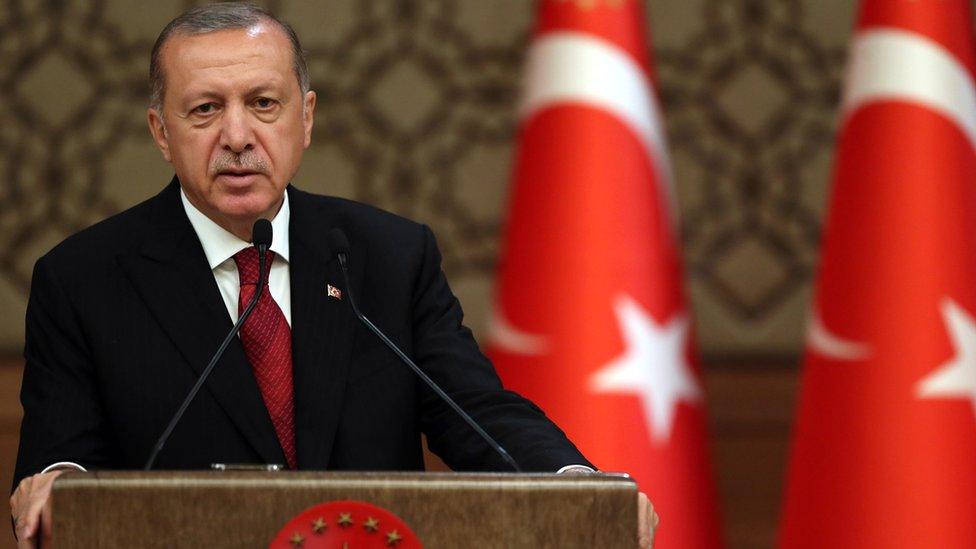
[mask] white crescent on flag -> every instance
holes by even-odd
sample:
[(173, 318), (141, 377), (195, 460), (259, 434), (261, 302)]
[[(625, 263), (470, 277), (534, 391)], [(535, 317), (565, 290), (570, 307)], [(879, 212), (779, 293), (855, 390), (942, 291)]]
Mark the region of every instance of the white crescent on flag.
[(676, 221), (678, 213), (660, 108), (650, 80), (641, 66), (627, 53), (612, 43), (587, 34), (575, 32), (552, 32), (539, 37), (530, 46), (526, 63), (526, 83), (519, 111), (520, 119), (524, 121), (540, 110), (558, 104), (574, 103), (588, 105), (612, 114), (628, 127), (643, 144), (657, 172), (661, 188), (665, 191), (672, 221)]
[(887, 100), (900, 100), (919, 104), (940, 113), (956, 124), (976, 149), (976, 91), (971, 74), (949, 51), (934, 41), (917, 33), (893, 29), (880, 29), (860, 32), (853, 42), (842, 109), (845, 116), (852, 114), (856, 109), (869, 103)]
[(819, 313), (815, 311), (810, 316), (807, 338), (808, 349), (829, 358), (848, 361), (868, 359), (871, 355), (871, 347), (863, 343), (845, 339), (829, 331), (823, 322)]
[(542, 355), (549, 351), (549, 343), (545, 337), (521, 331), (508, 321), (501, 309), (500, 305), (495, 304), (488, 321), (488, 339), (490, 343), (500, 349), (513, 354), (528, 355)]

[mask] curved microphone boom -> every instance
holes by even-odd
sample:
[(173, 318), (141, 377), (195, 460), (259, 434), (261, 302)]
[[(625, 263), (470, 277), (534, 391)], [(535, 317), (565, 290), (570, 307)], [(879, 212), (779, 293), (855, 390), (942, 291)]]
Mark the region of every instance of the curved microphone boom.
[(262, 294), (267, 281), (267, 276), (265, 267), (267, 251), (272, 243), (273, 233), (271, 222), (266, 219), (258, 219), (254, 224), (252, 230), (252, 243), (257, 248), (259, 257), (259, 275), (255, 292), (230, 332), (227, 335), (209, 362), (157, 441), (143, 469), (147, 471), (151, 470), (160, 452), (174, 429), (223, 354), (226, 348), (239, 331), (255, 307)]
[(477, 433), (481, 436), (490, 447), (509, 465), (517, 472), (523, 472), (518, 464), (504, 448), (492, 437), (467, 413), (432, 379), (411, 360), (406, 354), (360, 311), (355, 301), (347, 270), (347, 255), (349, 251), (349, 243), (344, 232), (338, 228), (332, 228), (327, 236), (329, 245), (338, 258), (346, 288), (345, 289), (350, 305), (356, 317), (372, 332), (406, 365), (419, 377)]

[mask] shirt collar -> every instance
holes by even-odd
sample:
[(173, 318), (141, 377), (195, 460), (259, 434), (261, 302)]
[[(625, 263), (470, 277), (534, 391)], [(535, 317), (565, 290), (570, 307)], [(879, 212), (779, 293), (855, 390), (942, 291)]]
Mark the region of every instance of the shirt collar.
[[(234, 256), (238, 252), (252, 245), (248, 242), (244, 241), (218, 225), (195, 207), (188, 199), (182, 188), (180, 192), (183, 205), (191, 224), (201, 243), (210, 266), (212, 270)], [(289, 261), (289, 223), (290, 213), (288, 193), (285, 192), (282, 204), (278, 212), (272, 221), (273, 237), (270, 249), (285, 261)]]

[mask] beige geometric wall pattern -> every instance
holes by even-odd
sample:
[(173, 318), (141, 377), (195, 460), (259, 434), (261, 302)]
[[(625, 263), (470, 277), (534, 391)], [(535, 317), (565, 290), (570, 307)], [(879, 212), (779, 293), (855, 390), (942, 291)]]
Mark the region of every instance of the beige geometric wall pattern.
[(800, 349), (816, 261), (832, 152), (841, 77), (854, 11), (852, 2), (735, 0), (702, 2), (691, 25), (679, 37), (659, 19), (667, 13), (655, 10), (658, 68), (681, 201), (683, 236), (691, 290), (705, 353), (712, 355), (791, 355)]
[[(690, 293), (695, 307), (702, 350), (708, 356), (795, 354), (802, 338), (828, 179), (841, 71), (854, 8), (848, 0), (652, 0), (646, 3), (677, 182)], [(433, 225), (445, 256), (445, 268), (476, 332), (484, 326), (504, 212), (523, 53), (531, 32), (534, 3), (528, 0), (280, 0), (262, 3), (293, 24), (304, 43), (318, 103), (313, 141), (295, 182), (301, 188), (363, 200)], [(193, 3), (175, 0), (4, 0), (0, 5), (0, 209), (0, 308), (0, 349), (17, 352), (23, 343), (23, 315), (32, 266), (38, 256), (69, 234), (156, 193), (171, 175), (149, 138), (145, 121), (147, 55), (157, 33), (168, 20)]]

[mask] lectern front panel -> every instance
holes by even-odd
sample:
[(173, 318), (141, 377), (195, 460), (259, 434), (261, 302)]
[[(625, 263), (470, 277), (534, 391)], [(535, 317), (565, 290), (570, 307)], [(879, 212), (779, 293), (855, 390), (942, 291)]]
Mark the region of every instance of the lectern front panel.
[(631, 547), (636, 545), (637, 487), (626, 475), (603, 474), (578, 476), (521, 474), (279, 472), (227, 472), (105, 472), (64, 474), (54, 483), (54, 537), (59, 548), (144, 547), (265, 547), (289, 520), (313, 505), (336, 500), (357, 500), (380, 506), (401, 518), (419, 537), (425, 548), (486, 547), (524, 548)]

